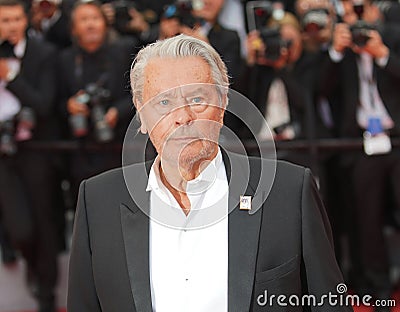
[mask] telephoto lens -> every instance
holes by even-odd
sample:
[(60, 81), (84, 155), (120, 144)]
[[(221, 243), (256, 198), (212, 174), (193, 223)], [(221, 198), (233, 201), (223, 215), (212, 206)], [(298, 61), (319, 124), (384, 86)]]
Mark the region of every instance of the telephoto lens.
[(17, 147), (15, 142), (14, 133), (14, 121), (12, 120), (5, 120), (7, 121), (0, 122), (0, 155), (11, 156), (17, 153)]

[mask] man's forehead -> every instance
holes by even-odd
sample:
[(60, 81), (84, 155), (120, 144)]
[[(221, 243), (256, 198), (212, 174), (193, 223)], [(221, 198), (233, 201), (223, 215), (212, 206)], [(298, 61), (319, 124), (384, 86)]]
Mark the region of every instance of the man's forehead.
[(153, 96), (167, 90), (189, 84), (204, 83), (213, 83), (210, 66), (200, 57), (195, 56), (191, 57), (167, 58), (155, 58), (149, 61), (145, 68), (144, 73), (145, 78), (144, 85), (144, 93), (150, 93), (149, 96)]

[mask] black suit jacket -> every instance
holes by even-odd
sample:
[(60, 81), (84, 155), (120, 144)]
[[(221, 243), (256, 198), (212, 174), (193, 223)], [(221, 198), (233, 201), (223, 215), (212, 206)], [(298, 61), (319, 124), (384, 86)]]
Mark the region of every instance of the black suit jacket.
[(96, 83), (101, 76), (106, 77), (104, 85), (102, 87), (110, 91), (110, 96), (108, 100), (105, 104), (106, 108), (113, 106), (118, 109), (118, 124), (116, 130), (116, 136), (119, 141), (123, 138), (128, 124), (132, 117), (132, 113), (134, 108), (129, 90), (129, 81), (128, 81), (130, 65), (136, 51), (135, 45), (137, 41), (128, 39), (123, 39), (112, 42), (107, 42), (96, 51), (90, 54), (77, 46), (72, 46), (62, 51), (59, 58), (58, 70), (59, 76), (58, 82), (59, 86), (59, 109), (64, 120), (64, 125), (68, 124), (67, 100), (74, 95), (80, 90), (84, 90), (88, 83)]
[(236, 31), (227, 29), (223, 27), (219, 24), (215, 24), (209, 32), (207, 37), (211, 46), (219, 53), (222, 59), (226, 65), (228, 70), (228, 73), (231, 79), (230, 80), (234, 89), (236, 88), (238, 83), (241, 69), (242, 61), (240, 51), (241, 47), (239, 35)]
[[(278, 71), (273, 68), (268, 66), (255, 65), (247, 68), (246, 69), (245, 77), (247, 86), (246, 89), (245, 94), (257, 107), (263, 116), (264, 116), (267, 110), (267, 101), (270, 88), (274, 79), (279, 78), (283, 81), (288, 100), (291, 123), (296, 124), (296, 138), (304, 137), (305, 121), (304, 123), (305, 98), (305, 91), (303, 87), (298, 81), (296, 73), (293, 68), (285, 68)], [(261, 129), (261, 123), (254, 125), (255, 129)], [(262, 120), (258, 120), (255, 122), (259, 122)]]
[[(343, 281), (335, 259), (329, 223), (309, 170), (283, 162), (278, 162), (275, 181), (263, 207), (253, 214), (240, 210), (237, 205), (240, 194), (235, 185), (235, 179), (241, 180), (245, 174), (243, 170), (248, 161), (242, 156), (229, 153), (229, 157), (223, 155), (229, 183), (229, 206), (235, 208), (229, 215), (229, 261), (228, 302), (229, 312), (258, 311), (352, 311), (351, 308), (325, 305), (321, 307), (261, 307), (255, 301), (266, 289), (269, 294), (314, 294), (318, 296), (331, 292), (335, 293), (337, 284)], [(82, 182), (80, 189), (70, 262), (67, 308), (69, 312), (82, 311), (152, 311), (149, 269), (149, 218), (138, 207), (129, 194), (120, 168)], [(259, 177), (261, 159), (252, 158), (249, 162), (250, 176), (245, 193), (262, 202), (268, 187), (262, 190), (260, 197), (255, 192)], [(145, 191), (147, 184), (147, 174), (142, 165), (133, 165), (128, 169), (136, 181), (141, 181), (141, 187), (134, 188), (135, 193), (144, 194), (144, 211), (149, 209), (149, 193)], [(272, 175), (274, 168), (270, 161), (263, 160), (268, 172)]]
[(57, 121), (55, 115), (56, 112), (54, 103), (56, 92), (55, 66), (56, 60), (56, 49), (48, 43), (32, 38), (27, 38), (25, 53), (21, 61), (21, 68), (20, 72), (15, 79), (7, 84), (7, 89), (17, 97), (23, 106), (31, 107), (35, 112), (37, 120), (34, 132), (34, 139), (45, 139), (49, 138), (54, 139), (57, 125)]

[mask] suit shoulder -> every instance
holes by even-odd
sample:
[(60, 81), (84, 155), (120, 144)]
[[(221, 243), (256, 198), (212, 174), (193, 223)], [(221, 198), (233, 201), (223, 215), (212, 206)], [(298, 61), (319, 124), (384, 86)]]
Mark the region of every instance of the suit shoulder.
[(152, 163), (151, 161), (144, 163), (137, 163), (129, 165), (124, 167), (120, 167), (106, 171), (89, 178), (85, 181), (86, 185), (90, 190), (94, 189), (98, 192), (104, 190), (106, 193), (110, 190), (114, 191), (118, 189), (119, 190), (127, 190), (125, 176), (133, 176), (142, 178), (143, 175), (145, 175), (146, 168)]
[(86, 185), (94, 186), (99, 187), (105, 187), (108, 185), (112, 185), (119, 182), (123, 181), (123, 169), (121, 168), (116, 168), (101, 173), (87, 179), (86, 181)]
[(73, 58), (76, 53), (76, 48), (74, 46), (70, 46), (60, 51), (59, 56), (60, 54), (60, 59), (64, 61), (68, 59)]
[(277, 163), (277, 171), (278, 173), (286, 175), (286, 174), (295, 175), (304, 175), (306, 168), (302, 166), (286, 161), (280, 160), (278, 160)]
[(34, 38), (28, 38), (27, 41), (27, 51), (31, 50), (33, 54), (34, 53), (39, 53), (36, 51), (40, 51), (40, 55), (45, 55), (56, 53), (57, 50), (55, 46), (52, 44), (43, 40), (38, 39)]
[(267, 159), (263, 159), (256, 157), (249, 157), (249, 162), (251, 166), (255, 166), (258, 170), (260, 167), (262, 163), (263, 166), (272, 167), (276, 167), (276, 170), (277, 174), (281, 174), (285, 175), (289, 174), (294, 175), (303, 175), (306, 168), (302, 166), (286, 161), (282, 160)]

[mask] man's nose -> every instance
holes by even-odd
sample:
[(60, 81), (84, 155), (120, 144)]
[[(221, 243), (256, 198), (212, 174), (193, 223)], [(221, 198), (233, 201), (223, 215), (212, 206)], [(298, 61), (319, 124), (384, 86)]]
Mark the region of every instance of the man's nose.
[(175, 112), (176, 116), (175, 121), (175, 123), (177, 126), (186, 125), (190, 124), (195, 118), (195, 116), (190, 106), (186, 104), (178, 108)]

